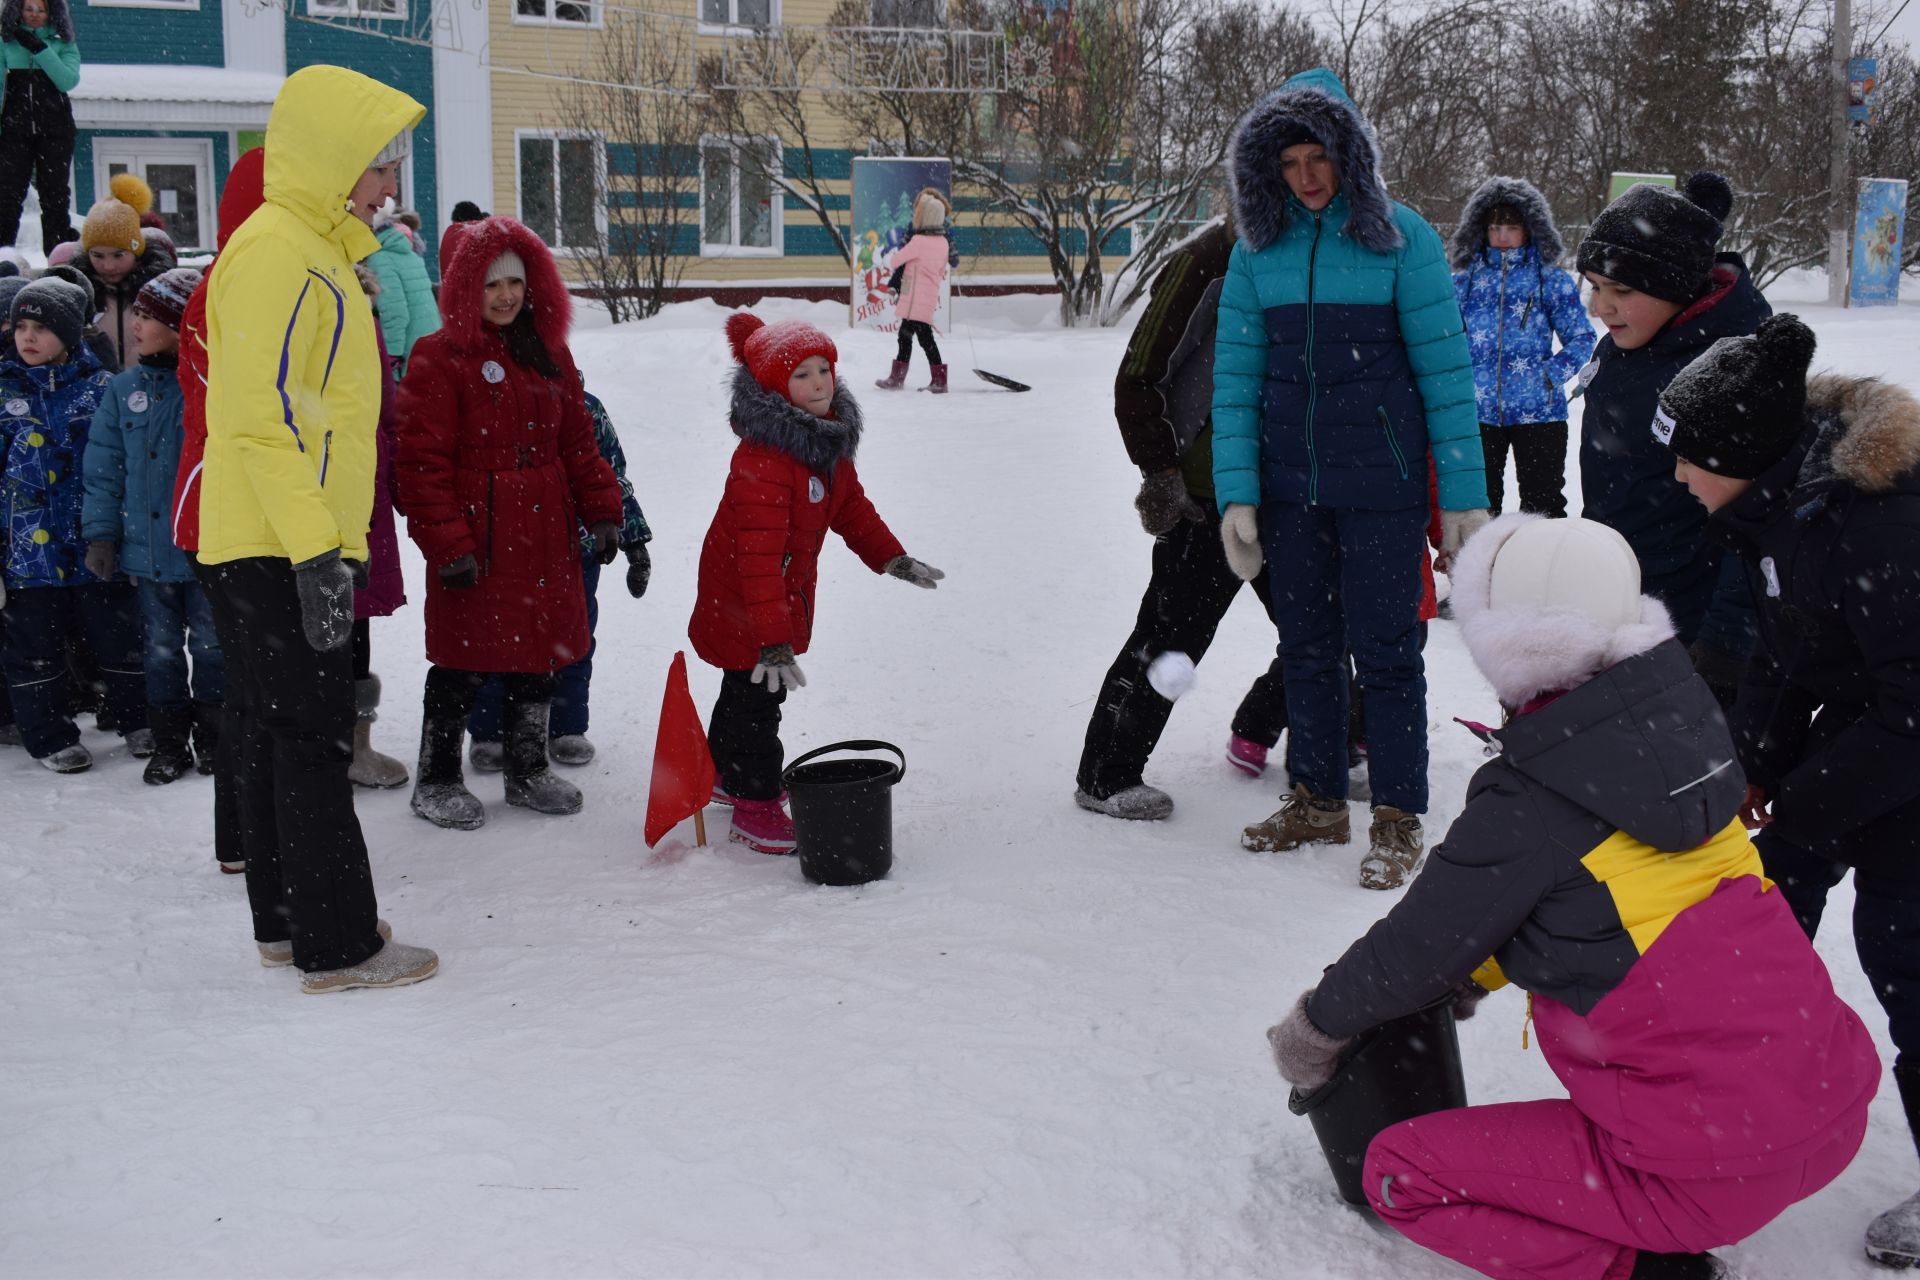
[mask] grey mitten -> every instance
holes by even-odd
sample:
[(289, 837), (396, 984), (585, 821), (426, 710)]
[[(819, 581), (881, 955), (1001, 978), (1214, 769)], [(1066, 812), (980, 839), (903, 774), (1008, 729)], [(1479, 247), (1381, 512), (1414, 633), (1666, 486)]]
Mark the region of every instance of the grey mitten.
[(469, 553), (449, 563), (438, 568), (437, 573), (442, 585), (450, 589), (459, 590), (470, 589), (477, 586), (479, 578), (478, 562), (473, 554)]
[(366, 559), (346, 560), (352, 577), (352, 582), (355, 590), (364, 590), (368, 587), (370, 580), (370, 561)]
[(1452, 1010), (1455, 1021), (1463, 1021), (1471, 1019), (1477, 1011), (1477, 1005), (1491, 993), (1472, 978), (1468, 978), (1455, 988), (1453, 996)]
[(589, 531), (594, 543), (594, 557), (599, 565), (604, 566), (611, 563), (618, 553), (617, 541), (621, 526), (611, 521), (603, 521), (593, 525)]
[(1224, 551), (1231, 570), (1243, 581), (1252, 581), (1259, 573), (1265, 558), (1260, 541), (1256, 508), (1251, 504), (1230, 504), (1223, 514), (1221, 531)]
[(889, 575), (926, 589), (936, 589), (938, 582), (944, 579), (945, 573), (907, 555), (899, 555), (888, 562), (884, 571)]
[(353, 623), (353, 573), (336, 548), (310, 560), (294, 566), (294, 577), (301, 611), (304, 634), (310, 645), (318, 652), (329, 652), (345, 644), (350, 639)]
[(93, 540), (88, 542), (84, 558), (84, 564), (90, 574), (104, 582), (113, 578), (118, 564), (117, 544), (110, 540)]
[(1289, 1083), (1305, 1092), (1311, 1092), (1332, 1079), (1341, 1054), (1352, 1042), (1352, 1037), (1335, 1038), (1322, 1032), (1308, 1018), (1306, 1007), (1315, 989), (1308, 989), (1299, 998), (1285, 1019), (1268, 1030), (1267, 1035), (1274, 1059), (1280, 1073)]
[(751, 671), (750, 682), (764, 684), (768, 693), (776, 693), (806, 686), (807, 681), (797, 662), (797, 658), (791, 644), (763, 646), (759, 656), (760, 660)]
[(1183, 475), (1176, 469), (1146, 474), (1134, 503), (1144, 529), (1151, 535), (1159, 537), (1173, 530), (1181, 520), (1200, 522), (1205, 521), (1205, 512), (1188, 493)]
[(1463, 510), (1443, 510), (1441, 514), (1442, 520), (1442, 539), (1441, 554), (1449, 564), (1453, 557), (1469, 539), (1491, 520), (1490, 511), (1484, 507)]

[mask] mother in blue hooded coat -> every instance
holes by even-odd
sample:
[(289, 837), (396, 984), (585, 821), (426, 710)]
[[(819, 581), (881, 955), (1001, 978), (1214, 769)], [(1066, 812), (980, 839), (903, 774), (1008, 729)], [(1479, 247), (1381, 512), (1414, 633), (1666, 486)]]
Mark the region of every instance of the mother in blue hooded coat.
[(1227, 558), (1244, 580), (1269, 572), (1289, 697), (1291, 794), (1278, 812), (1243, 833), (1243, 846), (1265, 852), (1349, 841), (1346, 655), (1351, 651), (1366, 713), (1373, 815), (1359, 880), (1370, 889), (1403, 886), (1424, 850), (1420, 815), (1427, 810), (1426, 696), (1418, 611), (1429, 509), (1429, 455), (1442, 511), (1443, 561), (1487, 518), (1487, 496), (1471, 359), (1441, 239), (1427, 221), (1386, 194), (1374, 133), (1333, 73), (1321, 67), (1294, 77), (1253, 107), (1236, 128), (1229, 159), (1238, 242), (1232, 253), (1218, 315), (1214, 393), (1214, 472)]

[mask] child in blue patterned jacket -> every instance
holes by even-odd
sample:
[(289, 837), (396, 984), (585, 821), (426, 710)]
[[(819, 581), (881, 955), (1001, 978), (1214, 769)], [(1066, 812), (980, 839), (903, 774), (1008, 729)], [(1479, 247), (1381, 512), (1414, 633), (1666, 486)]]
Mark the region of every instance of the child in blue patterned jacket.
[(1502, 508), (1506, 454), (1512, 447), (1522, 512), (1565, 517), (1564, 473), (1568, 436), (1568, 402), (1562, 388), (1572, 381), (1594, 352), (1595, 333), (1585, 313), (1576, 279), (1558, 264), (1565, 247), (1545, 196), (1523, 179), (1491, 177), (1471, 194), (1447, 248), (1474, 366), (1477, 401), (1491, 511), (1497, 516)]
[(85, 633), (106, 690), (106, 706), (136, 754), (151, 754), (151, 735), (142, 727), (144, 700), (141, 632), (136, 591), (123, 579), (102, 580), (86, 568), (81, 532), (82, 466), (92, 418), (112, 379), (82, 337), (91, 301), (84, 290), (61, 279), (40, 279), (19, 292), (10, 309), (17, 357), (0, 365), (0, 498), (6, 505), (6, 536), (0, 593), (7, 623), (1, 660), (23, 746), (48, 769), (65, 774), (85, 770), (92, 763), (68, 708), (68, 638), (76, 629)]

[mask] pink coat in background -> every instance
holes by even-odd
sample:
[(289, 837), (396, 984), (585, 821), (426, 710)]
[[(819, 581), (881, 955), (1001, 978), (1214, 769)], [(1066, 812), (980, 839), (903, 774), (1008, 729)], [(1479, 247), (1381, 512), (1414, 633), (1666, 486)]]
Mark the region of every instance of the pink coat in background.
[(949, 241), (944, 235), (923, 232), (912, 237), (890, 259), (889, 266), (903, 269), (899, 298), (896, 304), (897, 319), (931, 324), (939, 308), (942, 284), (947, 272)]
[(382, 385), (381, 409), (376, 438), (375, 496), (368, 539), (368, 586), (355, 591), (355, 621), (391, 615), (406, 603), (404, 580), (399, 558), (393, 499), (393, 469), (396, 446), (392, 413), (394, 397), (393, 361), (386, 349), (384, 338), (375, 326), (383, 366), (389, 372)]

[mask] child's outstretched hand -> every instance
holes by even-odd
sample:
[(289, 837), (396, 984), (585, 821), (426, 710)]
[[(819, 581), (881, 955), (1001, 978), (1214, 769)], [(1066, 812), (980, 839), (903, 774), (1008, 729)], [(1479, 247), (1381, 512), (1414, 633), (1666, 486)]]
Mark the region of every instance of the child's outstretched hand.
[(760, 653), (759, 660), (750, 675), (750, 682), (764, 684), (768, 693), (777, 693), (806, 686), (807, 681), (797, 662), (795, 652), (790, 644), (764, 646)]
[(938, 582), (944, 579), (945, 574), (936, 568), (903, 554), (888, 562), (884, 571), (889, 575), (926, 589), (936, 589)]

